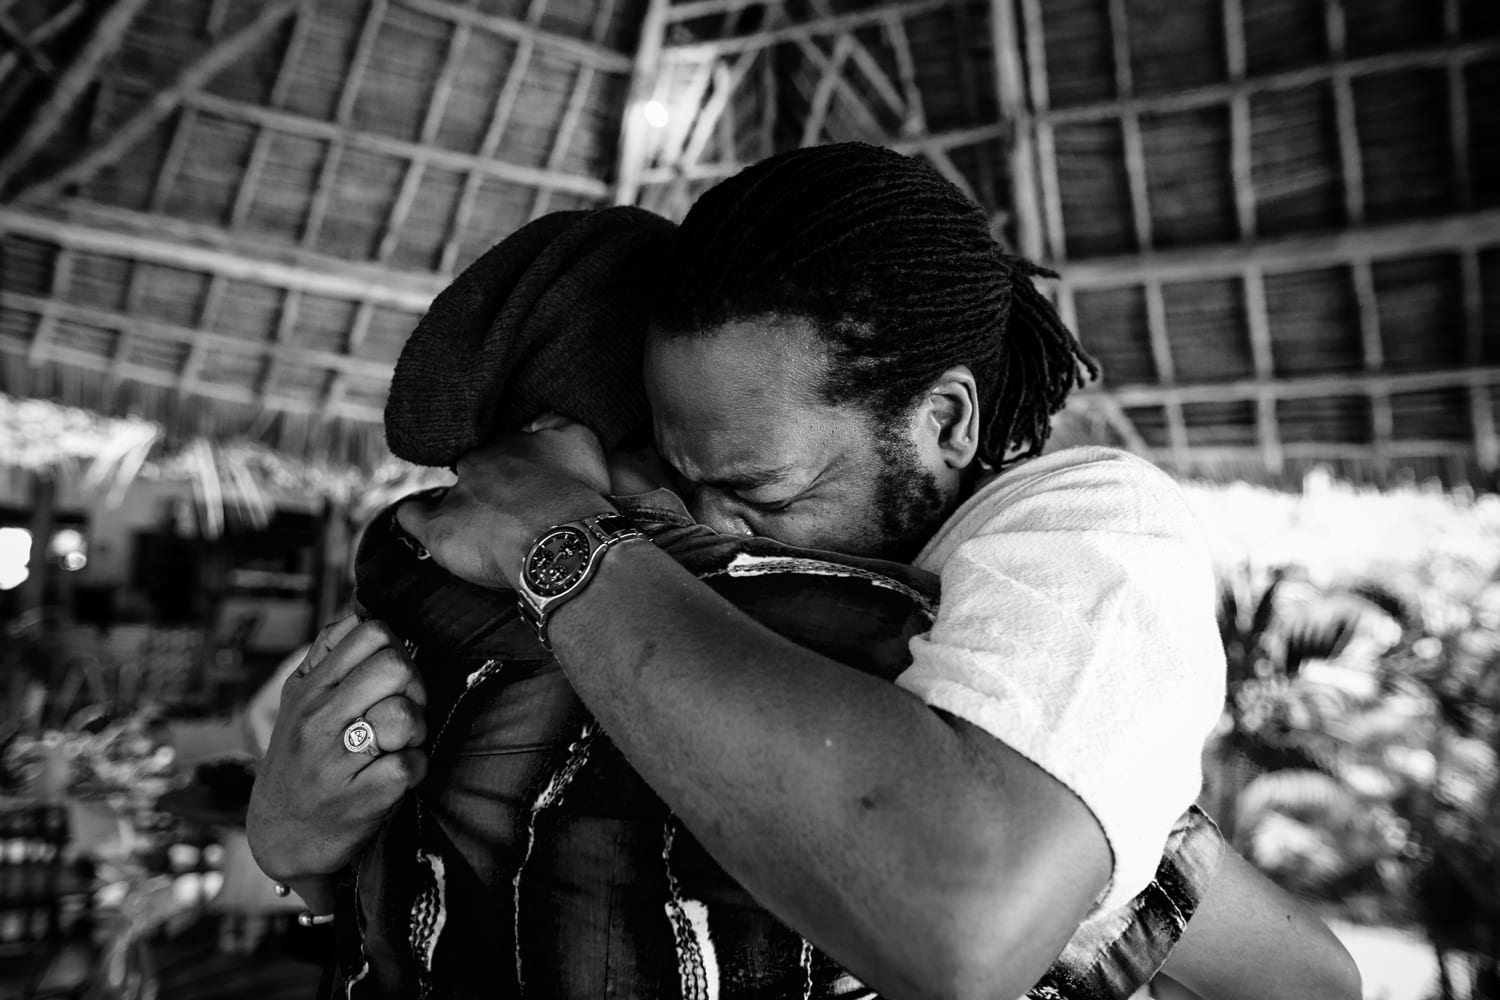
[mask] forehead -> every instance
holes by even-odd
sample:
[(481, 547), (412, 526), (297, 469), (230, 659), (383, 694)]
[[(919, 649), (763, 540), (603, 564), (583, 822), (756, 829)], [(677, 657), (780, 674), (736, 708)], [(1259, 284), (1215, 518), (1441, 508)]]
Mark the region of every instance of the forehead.
[(803, 470), (832, 463), (864, 429), (863, 415), (851, 409), (828, 406), (819, 398), (818, 389), (826, 363), (826, 353), (808, 321), (794, 318), (769, 317), (751, 320), (736, 320), (689, 338), (653, 336), (648, 343), (645, 372), (659, 447), (685, 476), (700, 482), (730, 482), (743, 472), (795, 468)]

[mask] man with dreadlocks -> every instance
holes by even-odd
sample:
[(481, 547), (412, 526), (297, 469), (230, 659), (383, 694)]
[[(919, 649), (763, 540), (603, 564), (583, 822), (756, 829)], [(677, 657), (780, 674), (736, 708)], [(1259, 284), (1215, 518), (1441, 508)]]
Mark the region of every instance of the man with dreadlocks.
[(518, 589), (524, 610), (614, 744), (718, 862), (760, 902), (886, 996), (1021, 996), (1082, 925), (1128, 900), (1150, 883), (1170, 828), (1199, 791), (1199, 750), (1221, 707), (1223, 675), (1210, 566), (1189, 512), (1170, 480), (1143, 461), (1106, 449), (1079, 449), (1042, 456), (1052, 417), (1095, 366), (1030, 281), (1038, 269), (1005, 253), (992, 241), (983, 214), (937, 175), (908, 158), (865, 145), (798, 150), (757, 164), (706, 194), (684, 220), (646, 367), (658, 447), (694, 489), (693, 514), (716, 530), (913, 562), (941, 575), (943, 602), (933, 629), (911, 641), (912, 663), (893, 685), (786, 640), (742, 613), (658, 548), (614, 527), (601, 449), (581, 426), (502, 436), (458, 461), (458, 483), (443, 498), (402, 505), (398, 521), (449, 572), (478, 584)]

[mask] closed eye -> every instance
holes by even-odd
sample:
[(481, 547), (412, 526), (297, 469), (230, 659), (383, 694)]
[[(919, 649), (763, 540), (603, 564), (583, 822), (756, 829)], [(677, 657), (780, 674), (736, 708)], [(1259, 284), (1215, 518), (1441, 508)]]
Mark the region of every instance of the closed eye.
[(756, 501), (740, 496), (738, 498), (741, 502), (757, 511), (765, 513), (778, 513), (786, 510), (796, 501), (795, 497), (784, 500), (774, 501)]

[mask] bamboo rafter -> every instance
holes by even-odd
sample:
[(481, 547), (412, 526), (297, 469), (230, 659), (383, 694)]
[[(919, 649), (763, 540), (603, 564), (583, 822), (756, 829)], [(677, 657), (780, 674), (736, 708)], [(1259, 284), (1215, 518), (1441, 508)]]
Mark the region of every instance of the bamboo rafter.
[[(1153, 451), (1123, 408), (1114, 398), (1106, 393), (1097, 392), (1073, 395), (1069, 405), (1081, 407), (1085, 410), (1097, 410), (1129, 449), (1149, 459), (1153, 456)], [(1064, 284), (1057, 284), (1053, 289), (1054, 300), (1061, 320), (1069, 330), (1078, 330), (1078, 321), (1075, 296), (1072, 289)]]
[[(238, 186), (230, 214), (230, 229), (236, 229), (243, 225), (253, 205), (259, 183), (272, 147), (272, 132), (264, 126), (257, 126), (251, 152)], [(297, 13), (269, 95), (269, 105), (274, 108), (284, 107), (294, 75), (293, 71), (301, 55), (311, 28), (311, 18), (305, 10)]]
[(562, 55), (590, 66), (598, 72), (629, 73), (633, 66), (631, 57), (596, 42), (548, 31), (537, 26), (536, 19), (529, 17), (524, 21), (478, 11), (449, 0), (397, 0), (399, 5), (435, 18), (466, 24), (517, 43), (523, 43)]
[(1022, 72), (1022, 48), (1012, 0), (991, 0), (991, 33), (998, 107), (1002, 123), (1009, 127), (1007, 158), (1010, 169), (1010, 202), (1015, 221), (1017, 248), (1021, 255), (1034, 260), (1043, 258), (1045, 250), (1045, 236), (1040, 210), (1041, 195), (1037, 177), (1033, 131)]
[[(473, 28), (465, 23), (455, 23), (450, 28), (446, 57), (428, 99), (417, 143), (423, 147), (434, 145), (452, 90), (454, 78), (462, 62)], [(389, 260), (397, 248), (405, 221), (416, 200), (427, 165), (426, 160), (413, 158), (405, 167), (398, 192), (387, 214), (382, 238), (376, 253), (376, 260), (383, 263)]]
[[(1175, 363), (1171, 351), (1166, 322), (1164, 295), (1160, 282), (1147, 282), (1144, 289), (1147, 328), (1151, 351), (1160, 384), (1171, 386), (1176, 383)], [(1169, 448), (1174, 459), (1181, 465), (1189, 449), (1186, 424), (1181, 401), (1168, 397), (1162, 403), (1167, 423)]]
[[(1265, 275), (1259, 268), (1251, 267), (1244, 272), (1241, 285), (1254, 369), (1258, 379), (1268, 383), (1273, 380), (1275, 370), (1269, 312), (1265, 294)], [(1274, 474), (1279, 474), (1283, 467), (1284, 456), (1274, 394), (1263, 391), (1256, 399), (1256, 436), (1267, 468)]]
[[(596, 76), (595, 68), (583, 64), (577, 71), (565, 110), (554, 136), (554, 140), (546, 162), (546, 169), (553, 172), (559, 171), (570, 147)], [(614, 0), (600, 0), (590, 32), (591, 41), (601, 42), (613, 16)], [(546, 212), (552, 195), (551, 189), (541, 187), (534, 196), (529, 218), (534, 220)]]
[(1265, 239), (1248, 244), (1238, 242), (1143, 254), (1070, 261), (1060, 268), (1065, 283), (1077, 289), (1123, 287), (1151, 280), (1184, 281), (1238, 276), (1249, 266), (1259, 266), (1267, 270), (1288, 271), (1356, 260), (1416, 256), (1430, 252), (1492, 246), (1500, 242), (1500, 208), (1396, 223), (1370, 224), (1335, 232)]
[[(5, 307), (59, 320), (118, 330), (129, 329), (140, 337), (190, 346), (196, 342), (213, 350), (250, 357), (265, 357), (285, 364), (326, 368), (348, 375), (374, 379), (389, 379), (393, 364), (346, 353), (305, 347), (288, 342), (258, 342), (197, 327), (187, 327), (153, 319), (149, 320), (110, 310), (60, 301), (52, 297), (0, 290), (0, 301)], [(33, 339), (33, 349), (38, 362), (62, 349), (53, 342), (39, 344)], [(109, 359), (97, 358), (102, 371), (111, 363)], [(171, 384), (175, 386), (177, 378), (174, 374)]]
[[(1466, 361), (1477, 368), (1484, 358), (1484, 296), (1477, 250), (1469, 249), (1460, 253)], [(1500, 439), (1488, 385), (1477, 379), (1470, 387), (1468, 395), (1471, 425), (1478, 464), (1487, 474), (1500, 469)]]
[[(1239, 96), (1252, 97), (1273, 92), (1299, 90), (1326, 84), (1341, 76), (1353, 79), (1415, 69), (1439, 69), (1454, 65), (1459, 67), (1500, 56), (1500, 38), (1485, 38), (1454, 44), (1441, 44), (1370, 56), (1350, 57), (1338, 63), (1327, 63), (1247, 77), (1243, 80), (1208, 84), (1157, 94), (1084, 102), (1051, 108), (1035, 107), (1036, 117), (1054, 125), (1115, 120), (1126, 114), (1153, 115), (1221, 107)], [(1032, 44), (1031, 27), (1027, 23), (1027, 41)], [(1022, 0), (1024, 6), (1039, 0)]]
[[(32, 50), (41, 50), (54, 39), (73, 26), (88, 9), (87, 0), (72, 0), (53, 14), (33, 30), (25, 41)], [(12, 51), (0, 55), (0, 84), (5, 84), (23, 59), (22, 53)], [(8, 108), (10, 100), (0, 99), (0, 115)], [(11, 93), (19, 94), (21, 87), (15, 85), (6, 89)]]
[(771, 29), (754, 32), (723, 39), (666, 46), (670, 58), (689, 59), (703, 59), (810, 38), (851, 32), (859, 28), (876, 24), (892, 15), (908, 19), (942, 9), (952, 0), (904, 0), (873, 9), (815, 18)]
[(147, 0), (113, 0), (98, 18), (90, 35), (76, 59), (57, 82), (50, 95), (19, 136), (12, 140), (9, 150), (0, 159), (0, 189), (6, 188), (64, 122), (111, 54), (115, 51), (135, 17), (144, 7)]
[(355, 104), (385, 16), (388, 0), (369, 0), (357, 43), (349, 65), (346, 69), (334, 118), (338, 133), (327, 141), (323, 161), (304, 220), (300, 241), (304, 247), (311, 247), (316, 243), (334, 191), (334, 182), (343, 159), (345, 144), (340, 137), (349, 132)]
[[(497, 97), (477, 153), (480, 162), (489, 162), (495, 158), (516, 104), (535, 46), (534, 38), (528, 36), (517, 42), (513, 59)], [(455, 269), (465, 226), (486, 176), (477, 163), (466, 170), (464, 184), (449, 225), (449, 231), (440, 255), (439, 271), (450, 272)], [(545, 12), (548, 0), (531, 0), (526, 17), (527, 23), (536, 24)]]
[(175, 82), (159, 92), (104, 142), (48, 178), (20, 192), (16, 201), (44, 201), (54, 198), (67, 186), (87, 180), (100, 169), (112, 162), (146, 136), (152, 128), (175, 109), (187, 95), (200, 87), (263, 41), (282, 21), (311, 0), (271, 0), (255, 18), (238, 31), (217, 43), (182, 71)]
[(425, 159), (430, 163), (458, 170), (473, 170), (483, 175), (528, 186), (548, 187), (590, 198), (605, 198), (608, 189), (605, 183), (593, 177), (514, 164), (473, 154), (432, 147), (375, 133), (343, 128), (332, 122), (205, 93), (186, 96), (185, 101), (197, 110), (235, 120), (264, 125), (291, 134), (328, 141), (338, 140), (347, 146), (407, 160)]
[[(886, 143), (891, 149), (910, 155), (921, 152), (930, 147), (943, 151), (976, 145), (1004, 138), (1010, 130), (1002, 122), (942, 131), (914, 140), (893, 141)], [(744, 169), (749, 164), (737, 162), (715, 162), (683, 167), (679, 169), (659, 167), (642, 172), (642, 182), (654, 184), (664, 183), (681, 175), (693, 180), (719, 180), (733, 175)]]
[[(262, 244), (214, 228), (121, 210), (91, 209), (81, 213), (97, 221), (91, 223), (0, 205), (0, 233), (11, 233), (81, 251), (149, 261), (194, 272), (217, 274), (233, 279), (358, 301), (365, 300), (417, 313), (424, 312), (435, 295), (447, 285), (447, 278), (352, 263), (315, 253)], [(121, 231), (129, 225), (135, 232)]]
[(1170, 385), (1131, 385), (1084, 389), (1082, 395), (1102, 394), (1110, 396), (1126, 407), (1162, 406), (1172, 401), (1183, 404), (1216, 403), (1231, 401), (1253, 402), (1262, 393), (1270, 393), (1278, 400), (1367, 395), (1374, 393), (1394, 395), (1436, 390), (1466, 388), (1477, 384), (1491, 387), (1500, 384), (1500, 364), (1409, 372), (1356, 372), (1282, 377), (1265, 380), (1257, 378)]
[(1033, 126), (1038, 185), (1042, 209), (1045, 256), (1056, 261), (1063, 261), (1067, 255), (1060, 185), (1053, 127), (1048, 115), (1050, 104), (1041, 0), (1020, 0), (1027, 71), (1027, 83), (1034, 119)]
[(639, 194), (646, 165), (646, 131), (648, 124), (644, 118), (644, 106), (653, 96), (661, 78), (663, 49), (669, 0), (649, 0), (641, 25), (637, 49), (631, 64), (631, 76), (625, 104), (615, 178), (614, 202), (621, 205), (634, 204)]

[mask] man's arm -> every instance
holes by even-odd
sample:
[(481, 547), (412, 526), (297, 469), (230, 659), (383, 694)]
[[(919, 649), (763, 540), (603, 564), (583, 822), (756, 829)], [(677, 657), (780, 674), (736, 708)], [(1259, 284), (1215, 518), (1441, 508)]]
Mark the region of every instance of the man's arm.
[(1111, 854), (1089, 810), (1063, 785), (989, 735), (965, 722), (948, 719), (893, 685), (802, 649), (750, 620), (651, 545), (636, 543), (612, 550), (586, 591), (555, 614), (550, 630), (555, 651), (576, 690), (637, 769), (734, 877), (788, 924), (807, 935), (875, 989), (896, 997), (1019, 996), (1040, 977), (1074, 931), (1108, 880)]
[(1321, 920), (1232, 851), (1226, 850), (1218, 871), (1162, 972), (1206, 1000), (1357, 1000), (1361, 995), (1360, 972), (1344, 947)]

